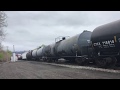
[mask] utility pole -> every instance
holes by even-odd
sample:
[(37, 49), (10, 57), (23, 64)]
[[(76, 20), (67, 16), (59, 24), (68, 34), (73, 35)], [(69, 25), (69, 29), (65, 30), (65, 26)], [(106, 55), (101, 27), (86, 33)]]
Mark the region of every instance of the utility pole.
[(15, 52), (15, 49), (13, 44), (13, 52)]
[(15, 62), (15, 49), (13, 44), (13, 62)]
[(7, 47), (7, 52), (8, 50), (8, 45)]
[(8, 60), (8, 45), (7, 47), (7, 62)]

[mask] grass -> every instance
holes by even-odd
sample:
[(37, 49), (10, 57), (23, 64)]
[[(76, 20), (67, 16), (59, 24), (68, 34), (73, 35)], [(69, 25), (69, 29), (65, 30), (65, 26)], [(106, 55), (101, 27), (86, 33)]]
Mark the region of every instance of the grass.
[(0, 60), (2, 60), (4, 56), (3, 53), (0, 52)]
[(4, 50), (0, 51), (0, 61), (2, 62), (10, 60), (10, 58), (12, 54), (10, 51), (2, 51)]

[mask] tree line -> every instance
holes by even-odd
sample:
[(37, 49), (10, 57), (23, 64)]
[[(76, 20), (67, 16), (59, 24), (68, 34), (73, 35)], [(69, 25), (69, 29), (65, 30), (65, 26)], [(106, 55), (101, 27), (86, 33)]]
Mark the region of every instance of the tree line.
[(4, 41), (6, 34), (7, 36), (5, 29), (3, 28), (8, 26), (7, 23), (7, 16), (5, 12), (4, 11), (0, 11), (0, 61), (6, 61), (10, 60), (11, 54), (12, 54), (11, 51), (7, 50), (8, 51), (3, 50), (3, 47), (2, 42)]

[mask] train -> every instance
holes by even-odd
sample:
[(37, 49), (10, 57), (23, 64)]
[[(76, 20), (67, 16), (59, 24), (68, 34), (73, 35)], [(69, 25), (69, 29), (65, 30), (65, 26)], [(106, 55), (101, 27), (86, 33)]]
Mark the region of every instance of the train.
[(99, 67), (104, 67), (106, 68), (113, 67), (120, 62), (119, 57), (120, 59), (120, 20), (117, 20), (97, 27), (91, 32), (92, 31), (84, 30), (83, 32), (72, 37), (67, 38), (65, 37), (58, 37), (59, 40), (57, 41), (55, 38), (55, 42), (50, 44), (33, 50), (28, 50), (30, 51), (26, 53), (26, 56), (27, 60), (41, 60), (49, 62), (58, 62), (58, 59), (63, 58), (71, 62), (75, 62), (79, 64), (80, 65), (88, 65), (88, 63), (92, 62), (96, 64)]
[(26, 55), (28, 52), (26, 50), (25, 52), (21, 54), (21, 56), (22, 60), (26, 60), (27, 59)]

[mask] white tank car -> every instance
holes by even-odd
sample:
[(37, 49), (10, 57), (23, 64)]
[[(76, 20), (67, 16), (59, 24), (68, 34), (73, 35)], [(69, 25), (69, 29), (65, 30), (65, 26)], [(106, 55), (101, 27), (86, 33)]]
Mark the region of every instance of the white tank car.
[(22, 60), (26, 60), (26, 58), (27, 60), (26, 55), (28, 52), (24, 52), (22, 55)]

